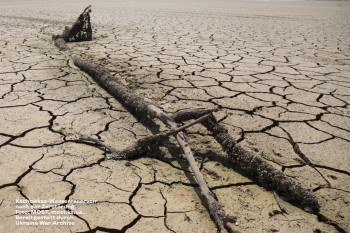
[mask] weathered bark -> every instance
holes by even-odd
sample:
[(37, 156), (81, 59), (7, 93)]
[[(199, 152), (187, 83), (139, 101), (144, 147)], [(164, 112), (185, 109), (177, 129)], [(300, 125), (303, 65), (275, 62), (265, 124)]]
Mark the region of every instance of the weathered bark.
[(123, 105), (129, 109), (133, 114), (140, 116), (147, 116), (147, 115), (151, 118), (158, 118), (163, 122), (167, 122), (167, 120), (170, 120), (169, 116), (163, 112), (160, 108), (147, 101), (135, 94), (127, 87), (119, 81), (110, 75), (109, 71), (105, 68), (101, 66), (88, 62), (74, 55), (72, 58), (75, 65), (88, 74), (98, 83), (113, 96), (123, 103)]
[[(318, 211), (320, 206), (316, 197), (312, 192), (304, 188), (296, 181), (273, 167), (260, 157), (255, 155), (241, 147), (231, 136), (226, 128), (217, 122), (214, 116), (212, 116), (201, 123), (213, 134), (213, 136), (222, 147), (228, 155), (226, 162), (230, 164), (235, 168), (243, 173), (259, 184), (267, 189), (276, 191), (289, 201), (306, 210), (312, 212)], [(177, 111), (172, 117), (176, 122), (180, 122), (196, 118), (198, 114), (206, 110), (201, 109), (191, 109), (193, 110)]]
[(217, 122), (213, 115), (202, 123), (213, 135), (216, 140), (222, 147), (228, 155), (228, 162), (265, 188), (269, 190), (274, 190), (290, 201), (303, 208), (307, 211), (312, 211), (310, 212), (318, 211), (320, 206), (316, 197), (312, 192), (302, 187), (300, 183), (290, 177), (287, 176), (282, 172), (276, 169), (261, 158), (242, 148), (230, 135), (225, 127), (217, 123)]
[[(110, 74), (108, 70), (103, 67), (86, 61), (74, 55), (73, 60), (74, 64), (91, 76), (94, 80), (107, 90), (110, 94), (114, 96), (127, 108), (139, 116), (145, 116), (147, 115), (152, 118), (156, 118), (160, 120), (171, 129), (173, 130), (177, 128), (177, 124), (171, 117), (156, 106), (133, 93), (130, 89), (117, 80)], [(196, 180), (199, 185), (202, 194), (208, 203), (209, 211), (216, 223), (220, 226), (229, 222), (235, 222), (236, 218), (225, 213), (221, 206), (215, 198), (213, 193), (209, 189), (207, 184), (194, 159), (193, 154), (186, 140), (183, 132), (179, 132), (174, 136), (182, 149), (187, 160), (195, 176)]]
[(89, 6), (85, 8), (83, 12), (74, 23), (71, 27), (66, 26), (64, 30), (61, 35), (53, 35), (52, 38), (55, 42), (55, 45), (61, 50), (68, 50), (68, 45), (67, 47), (66, 42), (92, 41), (92, 30), (90, 18), (91, 9), (91, 5), (89, 5)]

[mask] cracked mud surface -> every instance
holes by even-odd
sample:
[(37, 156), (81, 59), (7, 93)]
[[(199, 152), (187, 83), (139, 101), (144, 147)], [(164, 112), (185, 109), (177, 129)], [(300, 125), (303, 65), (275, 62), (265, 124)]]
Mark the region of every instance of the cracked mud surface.
[[(68, 54), (73, 53), (105, 66), (137, 93), (151, 100), (168, 112), (189, 108), (224, 108), (217, 115), (241, 145), (261, 156), (274, 166), (315, 192), (321, 204), (320, 214), (311, 214), (284, 202), (290, 214), (282, 215), (272, 193), (262, 189), (253, 182), (221, 164), (218, 158), (226, 155), (201, 126), (188, 130), (188, 139), (208, 183), (227, 212), (238, 217), (238, 225), (229, 225), (233, 229), (240, 232), (350, 232), (350, 213), (350, 142), (349, 131), (350, 59), (349, 2), (281, 3), (251, 2), (246, 3), (221, 0), (220, 3), (191, 1), (175, 2), (153, 1), (94, 4), (92, 13), (94, 42), (70, 44), (71, 52), (60, 53), (51, 41), (51, 33), (60, 33), (64, 26), (76, 18), (87, 3), (56, 2), (49, 5), (31, 4), (19, 1), (3, 3), (0, 9), (0, 232), (163, 232), (216, 232), (217, 228), (203, 206), (195, 180), (186, 163), (181, 159), (172, 139), (163, 148), (164, 158), (142, 158), (132, 161), (104, 161), (104, 151), (92, 146), (75, 142), (74, 134), (95, 135), (113, 147), (122, 149), (141, 137), (165, 129), (134, 117), (108, 94), (73, 66)], [(15, 198), (22, 199), (97, 199), (96, 204), (78, 206), (84, 214), (74, 216), (75, 226), (48, 227), (44, 226), (32, 227), (15, 226)]]

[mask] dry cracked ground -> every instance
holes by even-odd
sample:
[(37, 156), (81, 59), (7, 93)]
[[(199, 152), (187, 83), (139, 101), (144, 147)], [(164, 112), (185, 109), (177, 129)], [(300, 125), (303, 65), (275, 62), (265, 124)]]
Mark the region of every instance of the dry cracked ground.
[[(161, 154), (130, 161), (104, 161), (105, 151), (90, 145), (79, 143), (75, 140), (78, 134), (96, 137), (121, 150), (137, 139), (165, 129), (163, 125), (134, 117), (118, 102), (75, 67), (70, 59), (70, 54), (75, 54), (106, 67), (135, 92), (152, 101), (168, 112), (189, 108), (223, 108), (217, 116), (242, 146), (261, 156), (275, 167), (313, 191), (319, 200), (321, 207), (319, 214), (311, 214), (283, 201), (290, 214), (281, 214), (273, 194), (220, 162), (225, 154), (204, 128), (197, 126), (187, 132), (188, 138), (202, 172), (227, 213), (237, 216), (239, 223), (221, 231), (231, 230), (239, 232), (350, 232), (350, 134), (350, 96), (350, 2), (237, 2), (225, 0), (215, 1), (113, 1), (93, 2), (92, 21), (95, 41), (69, 44), (71, 50), (62, 54), (51, 42), (51, 33), (59, 33), (80, 14), (87, 4), (82, 1), (74, 3), (67, 1), (17, 1), (1, 1), (0, 15), (0, 232), (217, 232), (217, 227), (210, 218), (201, 200), (200, 192), (187, 163), (180, 157), (180, 151), (172, 139), (165, 144)], [(52, 199), (63, 200), (97, 199), (97, 203), (76, 206), (83, 213), (74, 215), (74, 226), (15, 226), (15, 199)]]

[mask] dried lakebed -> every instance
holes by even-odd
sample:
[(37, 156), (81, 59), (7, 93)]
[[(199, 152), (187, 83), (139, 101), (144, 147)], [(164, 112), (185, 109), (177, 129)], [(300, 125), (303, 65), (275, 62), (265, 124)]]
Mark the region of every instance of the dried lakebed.
[[(221, 163), (219, 158), (226, 155), (204, 128), (199, 125), (188, 131), (188, 138), (202, 172), (226, 212), (238, 217), (238, 225), (229, 226), (239, 232), (349, 232), (350, 170), (349, 104), (350, 98), (350, 36), (348, 11), (350, 6), (348, 2), (278, 3), (258, 2), (204, 1), (199, 4), (195, 0), (179, 2), (161, 1), (123, 2), (99, 4), (93, 2), (92, 21), (95, 41), (69, 44), (70, 52), (106, 67), (120, 80), (138, 94), (154, 102), (169, 113), (189, 107), (204, 108), (220, 107), (225, 110), (216, 114), (242, 146), (261, 156), (275, 167), (313, 191), (320, 201), (320, 214), (310, 214), (285, 202), (289, 215), (278, 214), (279, 208), (272, 194)], [(41, 1), (12, 1), (0, 5), (0, 15), (0, 228), (1, 232), (185, 232), (216, 232), (217, 228), (209, 216), (201, 201), (198, 188), (186, 162), (179, 157), (180, 152), (172, 139), (164, 145), (163, 158), (143, 158), (131, 161), (104, 161), (104, 151), (73, 141), (76, 134), (95, 135), (117, 148), (123, 149), (137, 139), (165, 129), (162, 125), (152, 125), (135, 118), (114, 99), (74, 66), (67, 53), (60, 53), (51, 41), (51, 33), (57, 34), (80, 14), (86, 3), (53, 2), (50, 6)], [(48, 225), (20, 226), (15, 223), (28, 220), (16, 219), (16, 210), (23, 211), (39, 204), (57, 211), (74, 211), (70, 221), (75, 225)], [(36, 200), (40, 203), (16, 203), (16, 200)]]

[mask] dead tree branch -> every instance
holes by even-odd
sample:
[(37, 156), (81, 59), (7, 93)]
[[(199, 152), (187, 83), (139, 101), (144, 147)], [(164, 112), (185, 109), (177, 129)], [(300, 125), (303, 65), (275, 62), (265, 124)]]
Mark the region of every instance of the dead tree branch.
[(186, 109), (178, 111), (175, 113), (171, 115), (171, 119), (176, 122), (180, 122), (187, 121), (193, 119), (195, 119), (203, 115), (219, 111), (219, 108), (216, 108), (212, 109)]
[(74, 23), (71, 27), (67, 26), (65, 28), (61, 35), (53, 35), (52, 38), (54, 41), (56, 46), (61, 50), (68, 50), (68, 47), (66, 43), (67, 42), (92, 41), (92, 30), (90, 18), (91, 9), (91, 5), (89, 5), (89, 6), (85, 8), (83, 12)]
[(295, 180), (276, 169), (265, 161), (259, 156), (257, 156), (241, 147), (231, 136), (226, 128), (216, 122), (214, 115), (202, 123), (213, 135), (215, 139), (222, 147), (228, 155), (228, 160), (232, 165), (257, 182), (262, 186), (269, 190), (274, 190), (285, 197), (290, 201), (310, 212), (318, 211), (320, 206), (316, 197), (311, 191), (304, 188)]
[[(228, 131), (225, 127), (218, 123), (214, 116), (211, 116), (201, 123), (212, 133), (214, 138), (222, 147), (228, 155), (227, 162), (235, 168), (251, 178), (259, 184), (267, 189), (276, 191), (289, 201), (294, 203), (307, 211), (314, 212), (319, 210), (319, 203), (315, 195), (311, 191), (304, 188), (295, 180), (276, 169), (260, 157), (246, 150), (239, 145), (237, 143), (228, 132)], [(180, 122), (195, 118), (197, 114), (204, 110), (194, 110), (179, 111), (171, 117), (177, 122)]]
[[(132, 111), (139, 116), (143, 116), (147, 115), (152, 118), (156, 118), (162, 121), (168, 127), (173, 130), (177, 129), (177, 125), (175, 121), (158, 107), (140, 97), (135, 94), (127, 87), (113, 77), (108, 70), (103, 67), (86, 61), (74, 55), (73, 60), (74, 64), (89, 75), (112, 95), (116, 97), (124, 106)], [(195, 176), (196, 180), (199, 185), (202, 194), (208, 203), (209, 211), (216, 223), (220, 226), (229, 222), (235, 222), (236, 218), (225, 213), (221, 206), (215, 198), (213, 193), (209, 189), (207, 184), (194, 159), (193, 154), (185, 138), (184, 133), (180, 131), (174, 136), (182, 149), (187, 160)]]
[(82, 141), (93, 142), (102, 147), (107, 149), (110, 152), (110, 156), (107, 157), (107, 159), (113, 159), (117, 160), (124, 159), (133, 159), (142, 155), (148, 154), (153, 152), (158, 149), (162, 141), (170, 136), (178, 133), (190, 127), (203, 121), (211, 115), (207, 114), (191, 122), (180, 127), (171, 130), (146, 137), (138, 140), (134, 143), (123, 150), (119, 151), (97, 139), (91, 137), (81, 136), (79, 137), (78, 141)]

